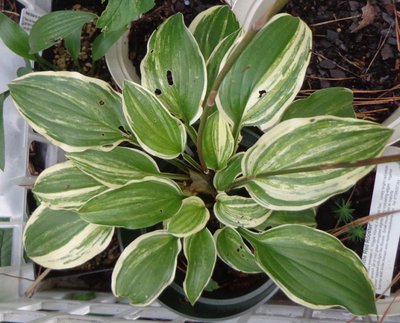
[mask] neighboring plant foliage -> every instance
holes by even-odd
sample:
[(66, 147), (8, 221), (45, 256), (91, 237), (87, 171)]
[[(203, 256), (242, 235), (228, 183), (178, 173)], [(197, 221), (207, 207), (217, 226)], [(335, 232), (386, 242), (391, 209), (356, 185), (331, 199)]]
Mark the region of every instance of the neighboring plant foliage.
[[(105, 249), (115, 227), (135, 229), (159, 225), (160, 229), (143, 234), (126, 248), (115, 266), (112, 278), (112, 289), (115, 295), (127, 297), (135, 305), (143, 306), (153, 302), (174, 279), (178, 260), (186, 262), (186, 275), (183, 286), (189, 302), (194, 305), (205, 288), (209, 288), (217, 257), (236, 270), (248, 273), (264, 272), (294, 301), (313, 308), (344, 307), (356, 315), (375, 314), (374, 289), (359, 257), (334, 237), (315, 228), (314, 208), (332, 196), (348, 189), (374, 167), (370, 166), (355, 168), (331, 168), (309, 171), (290, 171), (328, 163), (351, 162), (381, 155), (392, 131), (374, 123), (353, 118), (351, 92), (341, 88), (321, 90), (306, 100), (293, 101), (302, 84), (311, 53), (311, 30), (299, 19), (286, 14), (276, 15), (262, 28), (242, 51), (223, 80), (216, 96), (216, 106), (207, 106), (209, 94), (215, 97), (210, 86), (243, 39), (236, 20), (227, 6), (217, 6), (203, 12), (189, 29), (184, 26), (182, 14), (178, 14), (166, 20), (150, 38), (147, 54), (141, 65), (142, 85), (126, 81), (121, 95), (104, 82), (75, 73), (59, 72), (31, 73), (10, 83), (11, 96), (19, 111), (35, 130), (68, 152), (69, 161), (52, 167), (40, 175), (33, 190), (42, 203), (28, 221), (24, 235), (25, 247), (29, 256), (42, 265), (58, 269), (77, 265)], [(268, 129), (251, 147), (244, 152), (248, 125)], [(219, 229), (213, 232), (209, 222), (219, 220)], [(205, 43), (208, 38), (217, 44), (212, 50)], [(220, 18), (230, 22), (229, 29), (220, 23)]]
[[(92, 46), (92, 64), (102, 58), (111, 47), (128, 29), (130, 22), (137, 19), (144, 13), (153, 8), (154, 4), (154, 0), (133, 0), (127, 1), (109, 0), (106, 8), (99, 18), (95, 13), (83, 11), (67, 10), (55, 11), (42, 16), (38, 20), (33, 26), (29, 35), (24, 31), (22, 27), (4, 14), (0, 12), (0, 38), (11, 51), (25, 59), (26, 63), (26, 67), (20, 67), (17, 71), (17, 75), (21, 76), (33, 71), (29, 60), (34, 61), (43, 67), (50, 69), (57, 68), (41, 56), (42, 51), (62, 41), (74, 61), (77, 61), (81, 50), (81, 39), (82, 29), (85, 24), (92, 21), (96, 21), (96, 27), (101, 28), (101, 32), (94, 40)], [(4, 145), (3, 122), (0, 118), (0, 169), (4, 171)], [(0, 108), (3, 108), (3, 102), (9, 92), (0, 93)], [(1, 116), (4, 113), (0, 111)]]

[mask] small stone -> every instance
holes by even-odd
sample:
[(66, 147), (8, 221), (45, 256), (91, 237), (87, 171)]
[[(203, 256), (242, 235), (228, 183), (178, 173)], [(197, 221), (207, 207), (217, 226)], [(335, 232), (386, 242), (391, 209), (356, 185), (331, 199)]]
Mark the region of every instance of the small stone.
[(389, 44), (385, 44), (382, 49), (380, 53), (383, 60), (387, 60), (387, 59), (395, 57), (394, 56), (394, 54), (392, 48)]
[(332, 69), (331, 71), (330, 69), (330, 74), (332, 78), (345, 78), (346, 76), (344, 72), (342, 70), (338, 69)]
[(359, 9), (360, 3), (357, 1), (349, 1), (350, 10), (353, 11), (357, 11)]
[(333, 61), (329, 60), (322, 60), (319, 65), (320, 65), (320, 67), (327, 69), (332, 69), (336, 67), (336, 65)]

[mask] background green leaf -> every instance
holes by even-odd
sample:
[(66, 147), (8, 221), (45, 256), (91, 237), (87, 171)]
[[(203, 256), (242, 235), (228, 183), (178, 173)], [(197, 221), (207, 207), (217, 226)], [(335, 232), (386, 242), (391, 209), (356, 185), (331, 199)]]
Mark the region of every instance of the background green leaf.
[(251, 244), (255, 250), (255, 256), (258, 263), (267, 274), (285, 293), (290, 299), (304, 306), (320, 309), (338, 306), (344, 307), (356, 315), (376, 314), (374, 288), (368, 277), (367, 271), (359, 258), (354, 252), (347, 248), (336, 238), (322, 231), (299, 225), (283, 225), (261, 234), (256, 234), (244, 229), (238, 230)]
[(103, 28), (102, 32), (112, 32), (125, 28), (133, 21), (137, 19), (144, 13), (148, 11), (153, 8), (155, 4), (153, 0), (128, 0), (130, 1), (122, 0), (108, 0), (107, 6), (97, 21), (96, 28)]
[(101, 34), (97, 36), (92, 45), (92, 60), (95, 61), (99, 60), (100, 58), (104, 56), (107, 52), (114, 44), (127, 30), (125, 26), (121, 28), (113, 31), (102, 32)]
[(135, 306), (144, 306), (149, 304), (154, 301), (169, 284), (173, 281), (175, 274), (177, 262), (177, 257), (181, 249), (181, 244), (179, 239), (168, 233), (163, 231), (156, 231), (144, 234), (130, 244), (123, 252), (119, 258), (114, 268), (112, 276), (112, 292), (118, 297), (127, 297)]
[(28, 38), (28, 34), (24, 31), (22, 27), (4, 14), (0, 11), (0, 38), (8, 48), (16, 54), (30, 60), (34, 60), (35, 59), (34, 55), (30, 54), (30, 47)]
[(13, 228), (0, 228), (0, 267), (11, 266), (12, 252)]
[(62, 38), (68, 38), (71, 34), (76, 35), (78, 29), (81, 30), (84, 24), (96, 18), (98, 16), (93, 13), (81, 11), (64, 10), (60, 11), (55, 11), (47, 14), (39, 18), (33, 26), (29, 36), (30, 53), (37, 53), (54, 45)]
[(3, 117), (4, 113), (4, 102), (10, 93), (7, 90), (6, 92), (0, 93), (0, 169), (4, 171), (5, 165), (5, 142), (4, 123)]
[(80, 52), (81, 50), (81, 38), (82, 26), (79, 26), (74, 30), (70, 32), (70, 34), (64, 37), (64, 43), (65, 47), (71, 55), (71, 56), (73, 60), (77, 60)]

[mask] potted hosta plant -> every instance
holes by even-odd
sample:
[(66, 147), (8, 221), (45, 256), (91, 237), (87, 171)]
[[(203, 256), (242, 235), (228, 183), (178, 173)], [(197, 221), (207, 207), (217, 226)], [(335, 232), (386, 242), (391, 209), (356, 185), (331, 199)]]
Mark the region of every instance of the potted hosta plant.
[[(33, 261), (52, 269), (68, 268), (81, 264), (106, 248), (116, 228), (133, 230), (149, 228), (125, 248), (113, 271), (112, 290), (116, 296), (127, 297), (134, 305), (144, 306), (154, 301), (174, 280), (177, 270), (184, 273), (181, 287), (186, 297), (185, 306), (194, 309), (204, 290), (210, 288), (217, 259), (237, 271), (245, 273), (264, 273), (279, 286), (291, 300), (312, 308), (342, 307), (359, 316), (376, 313), (374, 289), (360, 258), (333, 236), (312, 227), (314, 208), (332, 196), (348, 189), (371, 170), (374, 164), (392, 159), (378, 158), (392, 134), (391, 130), (371, 122), (355, 119), (351, 107), (351, 92), (342, 88), (322, 90), (305, 100), (293, 101), (302, 83), (311, 52), (311, 32), (304, 22), (287, 14), (272, 15), (276, 7), (264, 14), (248, 32), (224, 33), (224, 22), (233, 17), (228, 7), (215, 7), (202, 14), (189, 31), (179, 13), (165, 21), (150, 38), (147, 54), (141, 65), (142, 86), (126, 80), (121, 95), (104, 82), (73, 72), (41, 72), (28, 74), (13, 81), (8, 88), (18, 110), (35, 130), (66, 151), (69, 160), (48, 169), (39, 176), (33, 191), (42, 204), (28, 220), (24, 234), (26, 253)], [(255, 142), (248, 138), (254, 128), (266, 130)]]

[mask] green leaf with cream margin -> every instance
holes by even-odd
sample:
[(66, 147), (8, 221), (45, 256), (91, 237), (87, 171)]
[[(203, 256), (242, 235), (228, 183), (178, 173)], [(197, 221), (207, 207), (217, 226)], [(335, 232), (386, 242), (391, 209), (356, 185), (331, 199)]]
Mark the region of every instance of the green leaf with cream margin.
[(352, 106), (353, 102), (353, 93), (350, 89), (339, 87), (333, 87), (316, 91), (307, 98), (294, 101), (285, 111), (282, 117), (281, 122), (288, 119), (297, 118), (307, 118), (316, 116), (327, 115), (342, 117), (354, 118), (355, 114)]
[[(258, 126), (265, 129), (277, 123), (287, 106), (292, 102), (302, 85), (311, 52), (311, 31), (304, 22), (299, 19), (286, 14), (280, 14), (273, 17), (265, 27), (261, 30), (244, 50), (225, 77), (221, 85), (216, 101), (218, 109), (227, 116), (234, 127), (234, 133), (238, 133), (242, 126)], [(242, 39), (238, 39), (234, 46)]]
[(316, 309), (323, 309), (338, 306), (344, 307), (355, 315), (376, 314), (374, 288), (368, 277), (368, 273), (358, 256), (352, 251), (344, 246), (339, 240), (325, 232), (299, 225), (284, 225), (260, 234), (253, 233), (245, 229), (239, 229), (240, 234), (254, 247), (256, 260), (261, 267), (289, 298), (299, 304)]
[(35, 211), (28, 220), (24, 231), (23, 240), (27, 256), (37, 263), (44, 267), (52, 269), (63, 269), (72, 268), (81, 265), (107, 248), (113, 236), (114, 228), (92, 224), (81, 219), (78, 213), (70, 210), (54, 210), (41, 205)]
[(214, 235), (214, 239), (216, 242), (217, 251), (219, 258), (223, 261), (229, 266), (234, 269), (246, 273), (259, 273), (263, 272), (263, 271), (256, 262), (255, 257), (251, 251), (245, 243), (239, 233), (235, 229), (227, 227), (216, 231)]
[(258, 226), (265, 222), (270, 215), (272, 211), (260, 205), (250, 198), (239, 196), (230, 196), (225, 193), (219, 193), (216, 198), (216, 202), (214, 205), (214, 213), (219, 221), (229, 227), (242, 227), (253, 228)]
[(213, 170), (217, 170), (225, 167), (229, 159), (233, 153), (235, 144), (231, 129), (229, 124), (219, 112), (216, 111), (208, 117), (204, 128), (202, 146), (203, 154), (205, 162), (208, 168)]
[(79, 168), (75, 167), (71, 161), (60, 163), (48, 168), (40, 174), (36, 181), (32, 192), (37, 196), (42, 203), (56, 209), (78, 209), (91, 198), (107, 190), (107, 187), (103, 185), (91, 177), (82, 172)]
[(217, 171), (214, 177), (213, 182), (214, 187), (219, 191), (223, 191), (228, 189), (234, 181), (241, 173), (241, 162), (245, 152), (240, 152), (232, 157), (228, 162), (226, 167), (222, 169)]
[(346, 191), (365, 175), (372, 170), (374, 166), (351, 168), (339, 168), (305, 172), (297, 171), (290, 174), (274, 174), (278, 172), (305, 167), (322, 165), (330, 163), (349, 162), (376, 157), (380, 155), (392, 133), (392, 130), (370, 122), (349, 118), (341, 118), (329, 116), (322, 116), (318, 117), (290, 119), (279, 124), (262, 136), (245, 154), (242, 161), (243, 176), (248, 179), (245, 187), (255, 201), (268, 209), (293, 211), (307, 209), (320, 204), (335, 194)]
[(184, 125), (178, 119), (171, 115), (162, 103), (150, 92), (143, 87), (133, 82), (125, 81), (123, 89), (123, 107), (126, 118), (131, 129), (135, 135), (139, 143), (145, 151), (151, 154), (164, 159), (173, 159), (180, 155), (184, 150), (186, 143), (186, 133)]
[(201, 295), (204, 289), (208, 284), (210, 280), (216, 263), (217, 253), (215, 243), (212, 235), (208, 229), (204, 228), (203, 230), (184, 239), (184, 253), (188, 263), (187, 270), (183, 286), (184, 291), (190, 303), (194, 305), (195, 303)]
[(35, 72), (16, 79), (9, 86), (12, 98), (18, 110), (25, 118), (32, 128), (57, 146), (68, 152), (83, 151), (90, 148), (105, 150), (110, 150), (125, 140), (130, 140), (131, 136), (123, 129), (128, 129), (122, 110), (122, 97), (105, 82), (94, 78), (87, 77), (75, 72)]
[(106, 152), (95, 150), (89, 150), (77, 153), (70, 153), (66, 155), (76, 167), (102, 184), (112, 188), (123, 185), (132, 180), (139, 179), (149, 176), (156, 176), (161, 174), (155, 161), (149, 156), (140, 150), (124, 147), (117, 147), (111, 151)]
[[(57, 43), (60, 39), (69, 37), (76, 34), (78, 30), (82, 30), (83, 25), (96, 18), (98, 16), (93, 13), (81, 11), (63, 10), (59, 11), (55, 11), (47, 14), (39, 18), (33, 26), (29, 36), (30, 53), (37, 53), (52, 46)], [(80, 38), (76, 39), (80, 42)]]
[(116, 189), (110, 189), (92, 198), (79, 209), (79, 213), (84, 220), (92, 223), (134, 229), (143, 228), (154, 225), (170, 218), (178, 212), (182, 204), (183, 196), (179, 186), (170, 180), (153, 177), (147, 177), (141, 180), (134, 180)]
[(143, 235), (135, 240), (123, 251), (114, 268), (112, 276), (112, 290), (115, 296), (120, 297), (126, 297), (136, 306), (146, 306), (153, 302), (169, 284), (171, 284), (175, 276), (178, 255), (181, 250), (181, 244), (178, 238), (164, 231), (154, 231)]
[[(207, 79), (205, 62), (196, 41), (190, 31), (185, 27), (182, 14), (178, 13), (165, 21), (151, 36), (148, 43), (147, 54), (141, 64), (142, 85), (156, 95), (171, 113), (178, 118), (183, 120), (187, 124), (192, 124), (201, 116), (201, 104), (205, 96)], [(172, 50), (164, 50), (168, 48)]]
[(189, 28), (196, 40), (206, 61), (207, 61), (214, 50), (223, 39), (240, 28), (239, 22), (237, 20), (235, 15), (232, 11), (229, 6), (225, 5), (224, 6), (218, 5), (220, 6), (213, 6), (197, 15), (190, 25)]
[(166, 223), (167, 231), (177, 237), (186, 237), (194, 234), (202, 230), (206, 225), (210, 217), (209, 212), (203, 201), (199, 198), (195, 196), (191, 196), (183, 200), (181, 209)]

